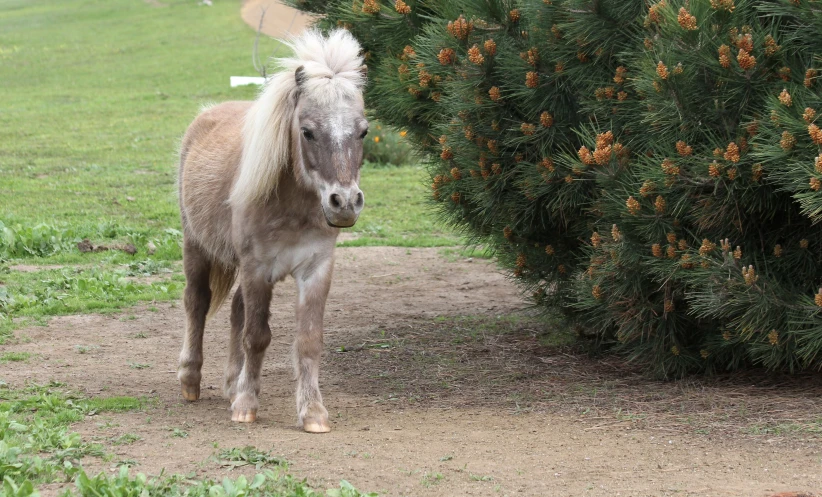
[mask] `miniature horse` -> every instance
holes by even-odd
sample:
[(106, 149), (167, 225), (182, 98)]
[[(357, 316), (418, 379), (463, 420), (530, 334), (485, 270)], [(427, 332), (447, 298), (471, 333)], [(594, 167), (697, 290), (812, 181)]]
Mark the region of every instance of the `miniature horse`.
[(183, 233), (183, 263), (187, 283), (184, 296), (187, 325), (177, 373), (185, 400), (194, 401), (200, 397), (203, 334), (206, 318), (216, 312), (229, 293), (238, 274), (240, 282), (231, 302), (229, 353), (223, 390), (231, 402), (232, 421), (252, 423), (256, 419), (262, 362), (271, 334), (268, 322), (273, 285), (290, 274), (295, 278), (298, 291), (296, 310), (296, 336), (293, 347), (298, 423), (306, 432), (323, 433), (331, 430), (317, 380), (323, 344), (323, 314), (332, 276), (334, 247), (340, 228), (353, 226), (364, 205), (363, 192), (358, 188), (364, 139), (368, 129), (362, 94), (365, 72), (358, 42), (345, 30), (335, 30), (326, 37), (312, 30), (287, 43), (294, 55), (279, 61), (282, 70), (269, 79), (255, 102), (227, 102), (204, 110), (189, 127), (182, 141), (179, 174), (179, 196)]

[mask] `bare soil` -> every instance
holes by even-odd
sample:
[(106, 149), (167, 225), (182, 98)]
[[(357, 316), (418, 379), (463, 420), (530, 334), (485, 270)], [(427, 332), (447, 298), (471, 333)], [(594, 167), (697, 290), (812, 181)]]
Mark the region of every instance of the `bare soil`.
[[(223, 468), (214, 457), (219, 448), (254, 446), (289, 460), (291, 471), (319, 488), (335, 486), (345, 478), (361, 489), (389, 495), (506, 495), (767, 496), (779, 491), (819, 492), (822, 487), (822, 456), (819, 438), (822, 384), (817, 377), (777, 377), (754, 373), (704, 380), (655, 382), (613, 358), (595, 358), (552, 343), (544, 322), (529, 317), (515, 287), (487, 261), (444, 258), (437, 249), (338, 248), (334, 282), (327, 306), (325, 349), (321, 385), (334, 428), (329, 435), (309, 435), (297, 430), (289, 349), (294, 323), (295, 288), (290, 280), (277, 286), (272, 304), (272, 344), (267, 354), (258, 423), (234, 424), (220, 391), (228, 334), (228, 305), (207, 326), (202, 400), (192, 404), (181, 400), (175, 369), (184, 323), (183, 309), (174, 303), (147, 306), (116, 315), (88, 315), (53, 318), (47, 327), (34, 327), (18, 332), (19, 342), (3, 349), (35, 354), (28, 362), (3, 364), (2, 379), (13, 386), (58, 380), (91, 396), (133, 395), (149, 398), (148, 407), (138, 412), (92, 416), (75, 427), (86, 438), (102, 442), (116, 457), (110, 462), (90, 457), (84, 464), (93, 471), (111, 471), (118, 461), (131, 461), (141, 473), (157, 474), (161, 471), (216, 477), (253, 470)], [(113, 446), (112, 440), (128, 432), (142, 438), (132, 445)]]
[(291, 34), (299, 34), (313, 22), (313, 18), (302, 12), (285, 5), (279, 0), (244, 0), (241, 9), (241, 17), (249, 26), (256, 30), (260, 30), (263, 34), (277, 38), (284, 38)]

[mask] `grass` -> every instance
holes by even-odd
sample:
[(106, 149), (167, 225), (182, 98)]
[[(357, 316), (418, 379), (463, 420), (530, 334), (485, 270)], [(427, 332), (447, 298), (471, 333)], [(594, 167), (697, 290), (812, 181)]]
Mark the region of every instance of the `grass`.
[[(49, 316), (95, 312), (110, 312), (144, 301), (178, 300), (185, 281), (181, 274), (169, 274), (163, 280), (145, 283), (129, 278), (129, 268), (121, 266), (108, 267), (104, 265), (102, 270), (96, 267), (72, 269), (66, 268), (30, 272), (10, 271), (2, 275), (4, 284), (0, 289), (0, 344), (9, 338), (13, 329), (24, 324), (41, 321)], [(82, 354), (88, 350), (77, 349)]]
[[(256, 87), (229, 88), (228, 76), (253, 73), (249, 56), (255, 34), (239, 18), (236, 3), (218, 2), (210, 9), (188, 0), (168, 0), (164, 8), (123, 0), (68, 0), (61, 2), (5, 0), (0, 5), (0, 78), (4, 83), (4, 111), (0, 116), (0, 193), (15, 200), (0, 206), (0, 220), (7, 226), (20, 226), (24, 233), (40, 225), (47, 235), (63, 234), (62, 239), (92, 238), (128, 239), (131, 234), (140, 255), (150, 237), (161, 237), (166, 229), (180, 229), (175, 187), (177, 150), (181, 135), (203, 104), (255, 97)], [(362, 185), (368, 205), (355, 232), (408, 244), (417, 235), (425, 246), (455, 242), (456, 238), (436, 228), (426, 212), (424, 199), (428, 194), (421, 167), (366, 167)], [(277, 41), (262, 39), (260, 53), (273, 53), (280, 48)]]
[[(168, 7), (156, 8), (145, 2), (94, 0), (67, 0), (62, 2), (5, 0), (0, 15), (0, 44), (3, 48), (0, 75), (5, 83), (4, 112), (0, 118), (0, 165), (4, 175), (3, 192), (14, 195), (15, 202), (5, 203), (0, 217), (8, 224), (32, 225), (44, 222), (72, 227), (78, 236), (96, 235), (99, 219), (156, 233), (178, 225), (175, 198), (175, 152), (184, 128), (205, 102), (253, 97), (254, 88), (228, 88), (229, 75), (250, 73), (249, 56), (253, 33), (244, 26), (233, 3), (223, 1), (209, 9), (187, 0), (168, 1)], [(271, 52), (277, 45), (264, 39), (261, 53)]]
[[(164, 497), (191, 496), (215, 497), (276, 495), (280, 496), (329, 497), (372, 497), (376, 495), (360, 493), (344, 480), (339, 488), (320, 494), (305, 483), (288, 475), (285, 461), (251, 447), (222, 451), (217, 459), (230, 461), (232, 466), (253, 465), (259, 472), (250, 479), (240, 476), (235, 479), (227, 478), (219, 482), (211, 480), (194, 480), (182, 475), (161, 475), (152, 479), (140, 474), (130, 475), (128, 465), (121, 465), (117, 474), (110, 476), (104, 473), (89, 475), (83, 470), (82, 461), (87, 457), (111, 458), (103, 446), (86, 442), (77, 434), (70, 431), (71, 425), (93, 414), (134, 411), (144, 408), (146, 400), (132, 397), (86, 398), (66, 390), (64, 384), (52, 383), (44, 386), (33, 386), (20, 390), (0, 388), (0, 478), (3, 482), (0, 496), (37, 496), (36, 489), (39, 484), (73, 482), (75, 489), (67, 488), (64, 495), (148, 495)], [(127, 433), (109, 440), (112, 446), (130, 445), (140, 440), (139, 434)]]
[(365, 196), (365, 206), (356, 225), (342, 231), (350, 233), (358, 238), (340, 242), (338, 246), (374, 246), (431, 247), (452, 246), (460, 244), (461, 240), (455, 235), (443, 229), (429, 210), (427, 199), (430, 195), (430, 186), (423, 184), (423, 178), (427, 176), (421, 166), (404, 166), (402, 167), (367, 167), (362, 171), (360, 186)]
[(27, 361), (31, 357), (31, 353), (25, 352), (7, 352), (0, 355), (0, 363), (11, 362), (23, 362)]
[[(229, 88), (228, 76), (255, 74), (249, 59), (255, 33), (241, 21), (236, 2), (216, 2), (209, 8), (191, 0), (166, 0), (160, 8), (146, 2), (123, 0), (0, 0), (0, 79), (3, 83), (3, 111), (0, 115), (0, 197), (11, 200), (0, 203), (0, 344), (9, 339), (14, 328), (43, 323), (48, 316), (73, 313), (108, 312), (138, 303), (179, 299), (183, 281), (179, 268), (181, 235), (175, 185), (177, 150), (183, 131), (205, 103), (254, 98), (256, 87)], [(426, 204), (430, 193), (420, 166), (385, 167), (367, 163), (362, 173), (361, 186), (366, 196), (366, 206), (357, 225), (348, 230), (340, 246), (393, 245), (411, 247), (454, 246), (462, 239), (437, 225)], [(113, 250), (81, 254), (76, 244), (84, 238)], [(14, 264), (80, 267), (24, 272), (9, 269)], [(278, 41), (261, 39), (260, 54), (284, 54)], [(116, 249), (128, 243), (137, 249), (135, 256)], [(163, 281), (139, 282), (145, 276), (156, 276)]]
[(453, 262), (462, 259), (472, 258), (479, 259), (493, 259), (493, 252), (490, 248), (483, 246), (463, 246), (461, 247), (449, 247), (441, 248), (438, 252), (446, 261)]
[(59, 390), (62, 385), (54, 383), (46, 386), (34, 386), (18, 391), (0, 388), (0, 479), (9, 479), (18, 487), (26, 487), (26, 482), (39, 483), (73, 479), (77, 474), (79, 462), (83, 457), (104, 455), (100, 445), (86, 443), (76, 434), (68, 430), (70, 425), (91, 414), (138, 409), (144, 405), (144, 400), (128, 397), (87, 399)]

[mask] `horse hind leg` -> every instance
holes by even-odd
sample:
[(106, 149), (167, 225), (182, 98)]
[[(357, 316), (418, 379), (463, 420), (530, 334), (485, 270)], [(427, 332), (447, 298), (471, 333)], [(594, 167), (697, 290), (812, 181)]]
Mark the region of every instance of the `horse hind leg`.
[(186, 279), (186, 286), (184, 294), (184, 304), (186, 315), (186, 328), (184, 336), (182, 349), (179, 357), (178, 378), (181, 384), (182, 396), (189, 401), (197, 401), (200, 396), (201, 369), (203, 362), (203, 335), (206, 318), (210, 307), (211, 294), (209, 279), (212, 264), (201, 248), (187, 237), (184, 241), (183, 253), (184, 259), (184, 271)]

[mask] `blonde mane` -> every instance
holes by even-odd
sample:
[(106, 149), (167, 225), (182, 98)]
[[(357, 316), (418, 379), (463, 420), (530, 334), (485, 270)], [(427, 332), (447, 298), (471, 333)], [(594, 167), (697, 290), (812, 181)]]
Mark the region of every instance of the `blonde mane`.
[[(296, 108), (298, 92), (304, 92), (321, 105), (360, 94), (365, 81), (361, 69), (363, 62), (360, 45), (348, 31), (340, 29), (330, 32), (326, 38), (319, 31), (309, 30), (299, 36), (283, 42), (293, 51), (293, 56), (277, 60), (281, 71), (269, 78), (245, 117), (242, 133), (243, 149), (239, 174), (229, 199), (233, 205), (267, 199), (276, 189), (281, 174), (287, 169), (290, 156), (291, 128)], [(295, 73), (302, 66), (301, 83), (298, 89)]]

